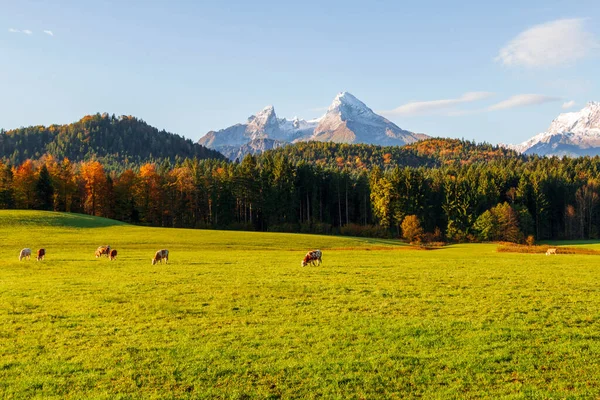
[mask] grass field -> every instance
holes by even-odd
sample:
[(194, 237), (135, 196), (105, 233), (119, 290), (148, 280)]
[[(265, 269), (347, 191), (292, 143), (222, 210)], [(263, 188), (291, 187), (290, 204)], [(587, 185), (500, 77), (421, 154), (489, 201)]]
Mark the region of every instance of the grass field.
[[(85, 216), (23, 211), (0, 211), (0, 396), (7, 399), (52, 398), (138, 399), (199, 398), (249, 399), (254, 398), (536, 398), (599, 398), (600, 390), (600, 257), (589, 255), (554, 255), (496, 253), (494, 244), (457, 245), (435, 250), (413, 250), (394, 241), (304, 235), (142, 228)], [(301, 268), (300, 262), (307, 249), (323, 249), (323, 266)], [(17, 261), (20, 248), (47, 248), (46, 261)], [(116, 262), (94, 258), (95, 247), (107, 243), (120, 252)], [(170, 249), (170, 265), (150, 265), (154, 251), (164, 247)], [(586, 242), (579, 245), (600, 250), (600, 245)]]

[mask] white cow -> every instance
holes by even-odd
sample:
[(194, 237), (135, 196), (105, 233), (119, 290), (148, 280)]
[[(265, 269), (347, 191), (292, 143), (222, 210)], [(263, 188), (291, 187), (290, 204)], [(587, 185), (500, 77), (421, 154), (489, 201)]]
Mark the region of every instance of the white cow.
[(158, 262), (160, 262), (161, 262), (161, 264), (163, 259), (168, 265), (168, 259), (169, 251), (165, 249), (160, 249), (162, 250), (157, 251), (153, 259), (152, 260), (152, 265), (154, 265)]
[(547, 256), (552, 254), (556, 255), (557, 253), (557, 249), (555, 248), (549, 248), (546, 253)]
[(308, 252), (302, 261), (301, 266), (303, 267), (309, 264), (313, 265), (315, 264), (320, 265), (322, 261), (322, 252), (319, 250), (314, 250)]
[(31, 254), (31, 249), (29, 248), (25, 248), (21, 250), (19, 256), (19, 261), (20, 261), (25, 258), (27, 258), (29, 261)]

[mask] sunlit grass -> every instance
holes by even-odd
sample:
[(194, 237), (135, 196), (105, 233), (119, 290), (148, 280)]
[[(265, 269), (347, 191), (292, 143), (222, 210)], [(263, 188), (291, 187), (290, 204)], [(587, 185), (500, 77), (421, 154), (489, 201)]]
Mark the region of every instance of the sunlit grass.
[[(588, 255), (554, 255), (496, 253), (496, 245), (457, 245), (430, 251), (415, 251), (393, 241), (302, 235), (162, 229), (117, 225), (108, 220), (82, 219), (74, 215), (1, 211), (0, 220), (0, 393), (3, 398), (394, 398), (595, 398), (600, 396), (600, 257)], [(47, 248), (46, 262), (17, 261), (21, 247)], [(324, 264), (320, 267), (299, 267), (305, 251), (321, 247)], [(94, 258), (94, 250), (100, 244), (109, 244), (120, 252), (116, 262)], [(170, 249), (170, 265), (151, 265), (151, 257), (158, 248)]]

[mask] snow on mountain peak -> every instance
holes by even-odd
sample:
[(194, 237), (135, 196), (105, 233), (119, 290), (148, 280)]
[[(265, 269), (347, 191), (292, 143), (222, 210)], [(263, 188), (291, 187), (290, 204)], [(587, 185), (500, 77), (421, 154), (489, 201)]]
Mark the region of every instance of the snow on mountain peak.
[(305, 140), (328, 141), (348, 143), (367, 143), (383, 145), (390, 145), (411, 143), (419, 139), (413, 133), (403, 130), (393, 123), (377, 114), (364, 103), (348, 92), (339, 92), (320, 121), (315, 129), (313, 135)]
[(520, 152), (527, 154), (533, 153), (543, 155), (573, 155), (596, 154), (600, 152), (600, 102), (596, 102), (592, 101), (579, 111), (560, 114), (559, 116), (552, 121), (547, 131), (541, 133), (518, 145), (509, 145), (508, 147)]
[(339, 93), (334, 99), (327, 112), (339, 112), (355, 110), (353, 111), (371, 112), (372, 114), (372, 110), (367, 107), (363, 102), (359, 100), (349, 92), (344, 91)]
[(382, 145), (401, 145), (419, 140), (424, 137), (402, 129), (382, 116), (376, 114), (364, 103), (348, 92), (340, 92), (336, 96), (323, 117), (306, 121), (295, 117), (291, 120), (277, 117), (273, 106), (268, 106), (255, 115), (250, 116), (245, 124), (237, 124), (225, 129), (210, 132), (200, 139), (199, 143), (218, 150), (225, 149), (230, 153), (234, 147), (244, 146), (250, 142), (261, 143), (260, 149), (275, 142), (288, 143), (311, 140), (350, 143), (366, 143)]
[(584, 133), (590, 129), (600, 129), (600, 102), (592, 102), (594, 101), (588, 103), (582, 110), (574, 112), (560, 114), (555, 120), (553, 120), (547, 132), (556, 133), (570, 132), (577, 133)]
[(279, 125), (274, 108), (273, 106), (267, 106), (262, 110), (254, 116), (251, 116), (248, 120), (248, 124), (246, 131), (251, 134), (252, 139), (255, 139), (264, 137), (268, 137), (271, 132), (279, 130)]

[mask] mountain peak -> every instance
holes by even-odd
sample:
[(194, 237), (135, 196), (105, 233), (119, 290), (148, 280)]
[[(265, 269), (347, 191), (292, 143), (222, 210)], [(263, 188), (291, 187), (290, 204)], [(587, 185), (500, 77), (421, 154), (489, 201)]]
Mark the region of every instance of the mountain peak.
[(262, 130), (269, 125), (273, 125), (277, 123), (277, 118), (274, 107), (271, 105), (265, 107), (259, 112), (255, 115), (250, 116), (248, 119), (248, 124), (253, 127), (257, 130)]
[(372, 111), (364, 103), (348, 92), (344, 91), (337, 94), (332, 103), (328, 109), (328, 112), (341, 111), (341, 108), (363, 110), (367, 110)]
[(326, 113), (320, 120), (312, 135), (308, 140), (339, 142), (348, 143), (366, 143), (384, 145), (402, 145), (419, 140), (412, 132), (406, 131), (376, 113), (365, 104), (349, 92), (344, 91), (337, 94)]
[(518, 145), (507, 146), (526, 154), (555, 155), (595, 155), (600, 153), (600, 102), (591, 101), (587, 103), (585, 107), (578, 111), (559, 114), (552, 122), (547, 130)]
[(200, 143), (214, 149), (222, 150), (237, 157), (241, 154), (233, 147), (242, 148), (242, 153), (249, 150), (248, 143), (253, 141), (257, 149), (263, 150), (276, 143), (291, 143), (301, 141), (327, 141), (349, 143), (363, 143), (383, 145), (402, 145), (420, 140), (423, 136), (404, 130), (375, 112), (349, 92), (343, 91), (336, 95), (324, 116), (320, 118), (307, 121), (296, 117), (290, 120), (277, 117), (273, 106), (268, 106), (256, 114), (250, 117), (245, 124), (237, 124), (216, 132), (212, 131), (200, 139)]

